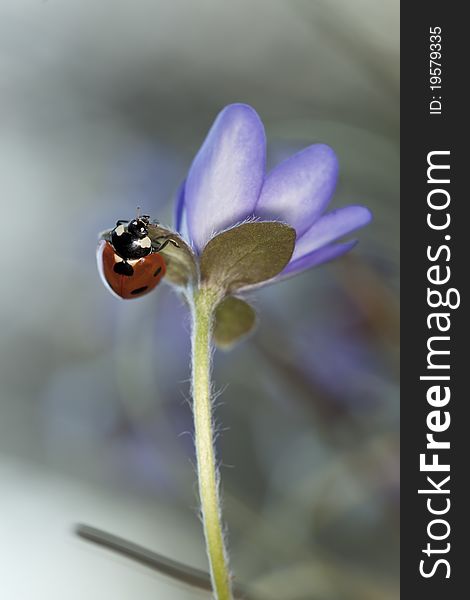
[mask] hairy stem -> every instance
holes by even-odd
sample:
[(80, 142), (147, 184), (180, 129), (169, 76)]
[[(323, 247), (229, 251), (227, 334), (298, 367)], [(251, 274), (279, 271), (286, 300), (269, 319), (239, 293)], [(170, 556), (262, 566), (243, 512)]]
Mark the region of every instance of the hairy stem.
[(203, 288), (194, 293), (192, 311), (192, 389), (198, 481), (202, 518), (213, 589), (216, 600), (232, 600), (231, 583), (221, 521), (221, 515), (217, 468), (215, 459), (211, 396), (211, 340), (214, 309), (219, 298), (217, 293), (207, 288)]

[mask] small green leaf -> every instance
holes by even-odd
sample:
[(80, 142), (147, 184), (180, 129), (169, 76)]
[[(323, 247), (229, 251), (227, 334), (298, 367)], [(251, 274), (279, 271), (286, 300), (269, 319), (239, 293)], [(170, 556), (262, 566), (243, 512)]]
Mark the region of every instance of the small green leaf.
[(288, 263), (294, 250), (296, 235), (294, 229), (287, 225), (277, 222), (248, 222), (232, 228), (217, 235), (209, 241), (203, 251), (200, 260), (202, 280), (213, 286), (224, 289), (229, 292), (270, 279), (281, 272)]
[(176, 233), (159, 225), (149, 225), (148, 231), (151, 241), (161, 243), (167, 238), (171, 239), (179, 245), (177, 247), (172, 243), (167, 244), (161, 252), (166, 264), (166, 272), (165, 279), (171, 283), (178, 286), (185, 286), (189, 283), (195, 282), (197, 278), (197, 268), (193, 252), (189, 245)]
[(252, 331), (256, 323), (256, 314), (252, 307), (244, 301), (236, 297), (229, 296), (218, 305), (215, 311), (215, 321), (213, 333), (215, 344), (222, 349), (229, 349), (239, 341), (244, 336)]

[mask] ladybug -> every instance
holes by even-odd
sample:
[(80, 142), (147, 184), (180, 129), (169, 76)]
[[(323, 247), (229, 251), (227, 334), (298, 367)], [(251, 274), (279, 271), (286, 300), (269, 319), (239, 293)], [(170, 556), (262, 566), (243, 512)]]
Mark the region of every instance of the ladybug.
[(170, 242), (178, 248), (177, 242), (170, 238), (163, 235), (161, 244), (157, 239), (152, 242), (149, 236), (150, 216), (144, 215), (137, 217), (131, 221), (119, 220), (112, 232), (99, 242), (97, 255), (99, 271), (103, 280), (113, 293), (121, 298), (130, 299), (143, 296), (155, 288), (164, 276), (166, 271), (165, 261), (160, 253)]

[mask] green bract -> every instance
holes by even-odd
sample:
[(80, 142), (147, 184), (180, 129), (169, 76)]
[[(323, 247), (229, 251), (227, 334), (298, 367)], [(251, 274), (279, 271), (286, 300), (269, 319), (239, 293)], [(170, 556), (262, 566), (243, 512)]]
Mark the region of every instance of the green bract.
[(289, 226), (279, 222), (247, 222), (218, 234), (208, 242), (203, 251), (200, 260), (201, 282), (208, 286), (223, 290), (228, 293), (268, 280), (279, 274), (286, 267), (293, 253), (296, 237), (295, 230)]
[(230, 349), (242, 338), (251, 332), (254, 328), (256, 324), (256, 314), (252, 307), (245, 301), (237, 297), (229, 296), (222, 301), (217, 307), (215, 311), (215, 319), (213, 333), (214, 341), (217, 347), (226, 350)]

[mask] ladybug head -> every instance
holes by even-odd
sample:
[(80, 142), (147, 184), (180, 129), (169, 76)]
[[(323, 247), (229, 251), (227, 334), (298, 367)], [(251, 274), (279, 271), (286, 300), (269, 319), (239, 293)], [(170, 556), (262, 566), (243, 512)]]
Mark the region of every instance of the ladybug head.
[(148, 235), (148, 231), (149, 217), (145, 215), (140, 217), (136, 218), (129, 222), (127, 228), (130, 233), (140, 239), (142, 239)]

